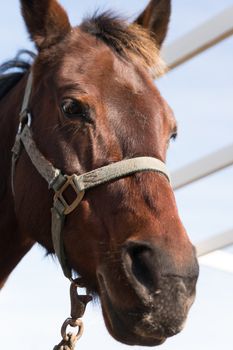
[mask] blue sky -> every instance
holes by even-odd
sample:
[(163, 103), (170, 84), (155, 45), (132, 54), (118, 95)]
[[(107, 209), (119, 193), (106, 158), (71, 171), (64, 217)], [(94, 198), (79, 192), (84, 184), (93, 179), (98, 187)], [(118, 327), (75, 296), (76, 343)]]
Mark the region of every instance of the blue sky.
[[(176, 142), (171, 145), (168, 158), (169, 168), (173, 170), (232, 142), (233, 138), (233, 110), (232, 106), (233, 86), (233, 36), (220, 44), (171, 72), (156, 83), (174, 111), (179, 125), (179, 136)], [(43, 248), (36, 246), (15, 270), (0, 295), (0, 314), (1, 348), (32, 350), (51, 349), (60, 338), (60, 325), (69, 314), (68, 283), (63, 276), (57, 262), (50, 257), (46, 258)], [(197, 300), (191, 311), (185, 330), (179, 335), (168, 340), (164, 345), (160, 346), (160, 350), (216, 350), (220, 348), (232, 350), (233, 298), (233, 275), (202, 266), (197, 293)], [(195, 242), (232, 227), (233, 166), (221, 172), (177, 192), (176, 196), (181, 217), (193, 241)], [(233, 5), (233, 0), (185, 0), (173, 0), (173, 11), (167, 43), (171, 42), (227, 7)], [(12, 58), (20, 48), (31, 48), (19, 11), (19, 1), (12, 0), (0, 3), (0, 61)], [(105, 9), (114, 9), (132, 19), (148, 2), (144, 0), (112, 1), (88, 0), (84, 2), (73, 0), (60, 1), (68, 11), (73, 24), (77, 24), (85, 14), (91, 13), (98, 8)], [(113, 349), (129, 350), (131, 348), (116, 342), (106, 333), (98, 304), (89, 306), (85, 319), (85, 332), (76, 349), (85, 350), (100, 346), (102, 350)]]

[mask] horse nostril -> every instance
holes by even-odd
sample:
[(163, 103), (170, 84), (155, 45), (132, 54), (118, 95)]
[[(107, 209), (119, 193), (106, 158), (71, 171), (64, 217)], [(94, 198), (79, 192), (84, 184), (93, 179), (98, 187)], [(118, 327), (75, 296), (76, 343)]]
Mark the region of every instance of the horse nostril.
[(125, 245), (124, 250), (123, 261), (127, 271), (128, 277), (133, 278), (134, 282), (138, 283), (142, 285), (147, 289), (154, 292), (158, 285), (158, 279), (156, 274), (155, 257), (154, 251), (149, 244), (142, 242), (129, 242)]

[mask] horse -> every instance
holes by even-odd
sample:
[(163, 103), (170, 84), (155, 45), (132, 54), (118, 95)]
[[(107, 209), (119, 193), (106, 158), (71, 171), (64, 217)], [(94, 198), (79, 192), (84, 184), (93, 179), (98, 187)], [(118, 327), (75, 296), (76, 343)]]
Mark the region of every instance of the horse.
[[(164, 72), (165, 66), (160, 56), (160, 48), (166, 36), (171, 9), (170, 0), (152, 0), (132, 24), (110, 12), (96, 13), (91, 17), (85, 18), (79, 26), (72, 27), (66, 12), (56, 0), (21, 0), (22, 15), (30, 37), (38, 51), (31, 65), (18, 59), (1, 67), (0, 88), (0, 179), (0, 287), (3, 287), (8, 277), (22, 258), (36, 242), (43, 246), (49, 254), (57, 254), (66, 277), (71, 278), (75, 274), (89, 293), (99, 298), (105, 323), (109, 332), (116, 340), (129, 345), (155, 346), (181, 331), (195, 297), (198, 268), (195, 250), (179, 217), (174, 195), (165, 164), (167, 150), (171, 139), (176, 137), (177, 127), (173, 112), (154, 84), (154, 79)], [(7, 68), (20, 68), (10, 73)]]

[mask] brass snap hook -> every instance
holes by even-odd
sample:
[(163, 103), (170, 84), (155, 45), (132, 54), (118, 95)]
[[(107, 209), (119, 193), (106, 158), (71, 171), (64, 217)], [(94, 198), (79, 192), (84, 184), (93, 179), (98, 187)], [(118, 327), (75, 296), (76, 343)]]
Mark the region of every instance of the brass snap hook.
[[(87, 303), (92, 300), (92, 297), (88, 295), (79, 295), (77, 290), (78, 286), (78, 280), (71, 282), (70, 290), (71, 310), (71, 317), (66, 319), (61, 328), (61, 332), (62, 340), (59, 344), (55, 346), (53, 350), (74, 350), (77, 342), (83, 334), (84, 328), (82, 320), (79, 318), (83, 316), (85, 311)], [(67, 332), (67, 326), (74, 327), (78, 327), (77, 333)]]

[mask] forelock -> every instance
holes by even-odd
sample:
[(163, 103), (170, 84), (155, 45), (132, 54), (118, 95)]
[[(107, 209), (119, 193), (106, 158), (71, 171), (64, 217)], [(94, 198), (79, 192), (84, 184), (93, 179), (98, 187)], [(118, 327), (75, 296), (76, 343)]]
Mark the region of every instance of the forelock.
[(160, 53), (156, 45), (155, 37), (154, 39), (148, 31), (135, 24), (130, 24), (125, 20), (108, 12), (99, 15), (95, 14), (94, 16), (85, 19), (80, 26), (81, 30), (96, 37), (97, 39), (102, 41), (118, 55), (127, 60), (138, 60), (156, 77), (161, 75), (166, 71), (166, 67), (160, 56)]

